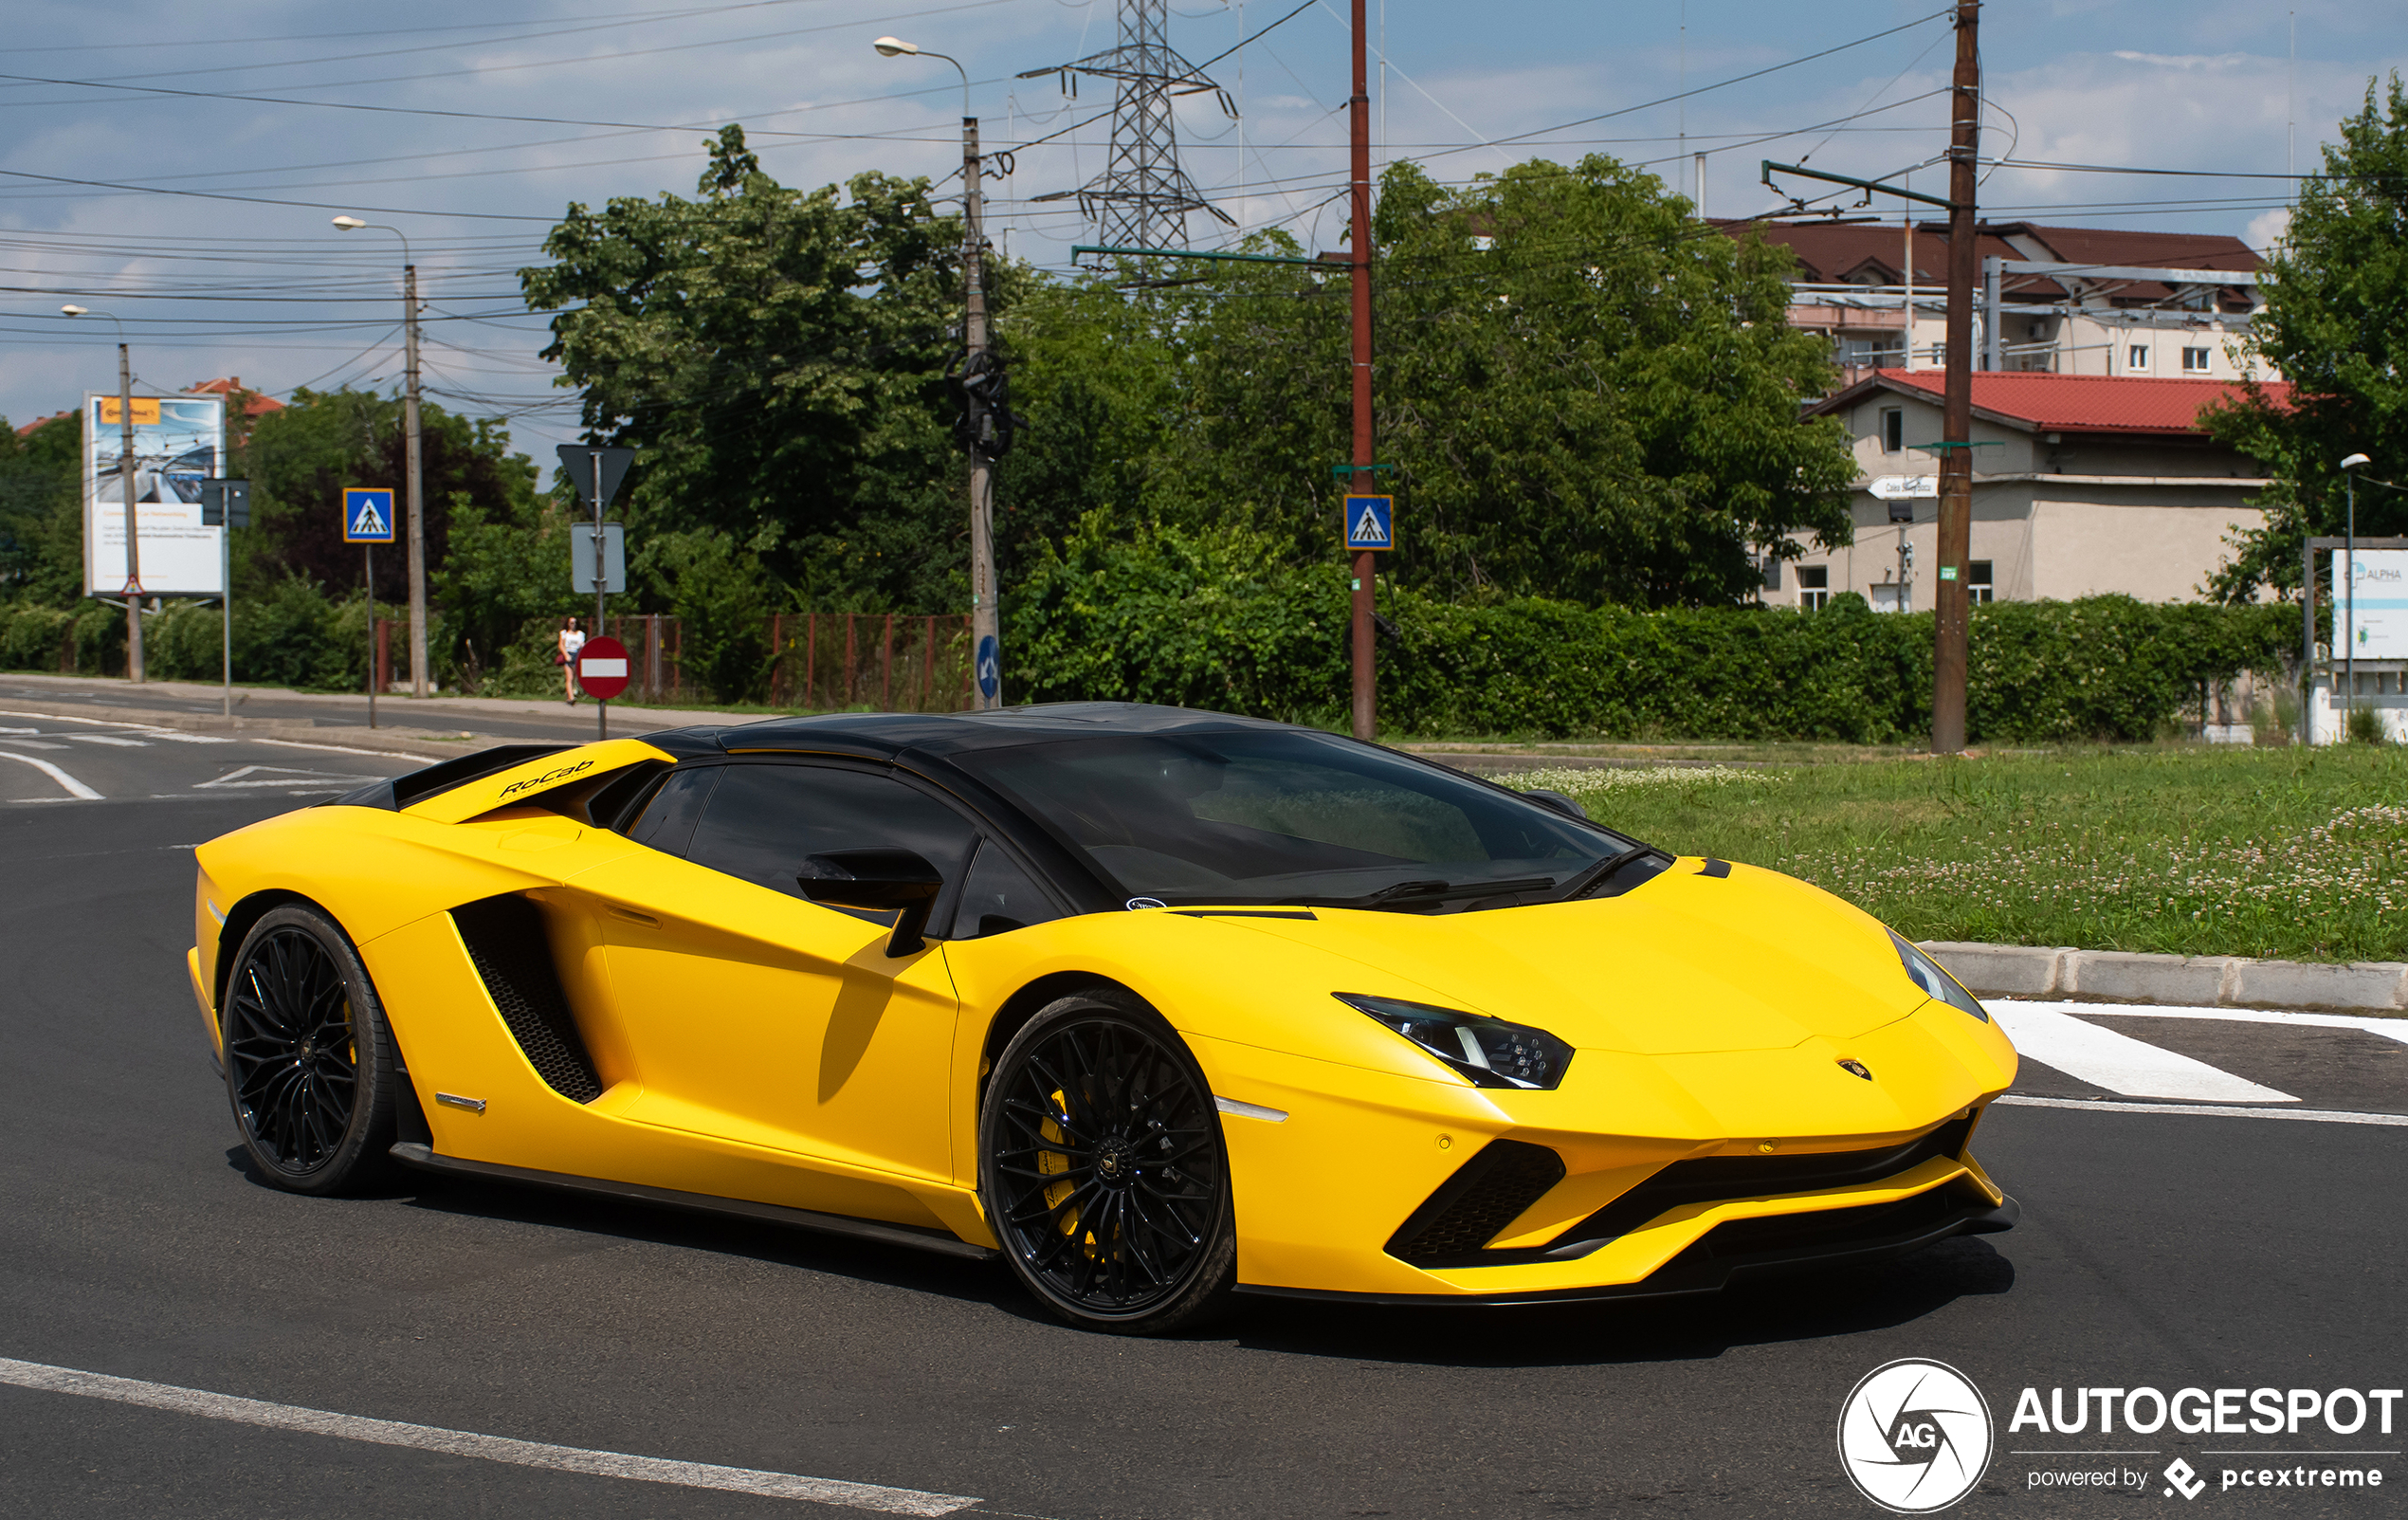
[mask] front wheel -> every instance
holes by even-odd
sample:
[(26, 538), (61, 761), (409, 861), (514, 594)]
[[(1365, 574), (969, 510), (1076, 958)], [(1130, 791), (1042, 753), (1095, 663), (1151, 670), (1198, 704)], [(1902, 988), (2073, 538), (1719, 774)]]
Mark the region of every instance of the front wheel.
[(1040, 1301), (1075, 1326), (1129, 1334), (1158, 1334), (1195, 1323), (1222, 1307), (1234, 1282), (1235, 1245), (1231, 1191), (1215, 1106), (1201, 1071), (1169, 1025), (1134, 996), (1101, 990), (1058, 999), (1034, 1016), (1007, 1046), (992, 1073), (981, 1113), (981, 1192), (988, 1218), (1016, 1275)]
[(317, 908), (298, 904), (273, 908), (246, 935), (226, 985), (222, 1024), (226, 1083), (243, 1145), (266, 1181), (284, 1190), (314, 1195), (336, 1194), (373, 1180), (382, 1170), (394, 1132), (400, 1081), (392, 1037), (364, 965), (341, 928)]

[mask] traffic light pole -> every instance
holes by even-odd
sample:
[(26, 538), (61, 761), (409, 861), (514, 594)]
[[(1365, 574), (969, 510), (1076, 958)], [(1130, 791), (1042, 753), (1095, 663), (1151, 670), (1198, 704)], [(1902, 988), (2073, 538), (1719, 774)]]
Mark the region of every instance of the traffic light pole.
[(1972, 310), (1978, 268), (1975, 207), (1981, 82), (1978, 40), (1979, 0), (1959, 0), (1956, 18), (1957, 46), (1952, 93), (1949, 200), (1948, 282), (1945, 324), (1946, 357), (1939, 492), (1932, 752), (1954, 755), (1964, 748), (1969, 628), (1969, 593), (1965, 578), (1970, 553)]
[[(1371, 266), (1371, 198), (1365, 0), (1351, 0), (1352, 94), (1350, 99), (1353, 467), (1349, 486), (1361, 490), (1374, 464)], [(1353, 555), (1351, 626), (1352, 668), (1352, 733), (1357, 740), (1371, 741), (1377, 733), (1376, 683), (1374, 638), (1375, 555), (1359, 550)]]
[[(999, 646), (999, 615), (993, 534), (993, 463), (974, 436), (969, 450), (969, 497), (972, 570), (973, 702), (977, 711), (1002, 705)], [(976, 373), (976, 359), (989, 348), (988, 318), (983, 289), (983, 219), (982, 169), (977, 118), (963, 117), (965, 346), (971, 360), (964, 373)]]

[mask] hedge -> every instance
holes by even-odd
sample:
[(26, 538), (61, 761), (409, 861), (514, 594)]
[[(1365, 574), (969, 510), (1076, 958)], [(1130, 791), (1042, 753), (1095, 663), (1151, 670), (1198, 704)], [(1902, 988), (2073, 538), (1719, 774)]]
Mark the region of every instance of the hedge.
[[(1813, 613), (1763, 608), (1646, 612), (1522, 598), (1455, 605), (1382, 588), (1379, 699), (1382, 729), (1431, 734), (1906, 742), (1928, 735), (1933, 630), (1931, 614), (1877, 614), (1852, 595)], [(1198, 538), (1164, 530), (1113, 542), (1093, 523), (1040, 563), (1005, 603), (1006, 680), (1012, 701), (1130, 700), (1205, 707), (1335, 726), (1346, 713), (1349, 586), (1338, 573), (1278, 568), (1262, 547), (1240, 537)], [(1975, 609), (1970, 632), (1967, 732), (1974, 741), (2147, 740), (2198, 701), (2203, 688), (2251, 669), (2274, 670), (2296, 633), (2296, 609), (2281, 606), (2157, 605), (2111, 595), (2069, 602), (1998, 603)]]

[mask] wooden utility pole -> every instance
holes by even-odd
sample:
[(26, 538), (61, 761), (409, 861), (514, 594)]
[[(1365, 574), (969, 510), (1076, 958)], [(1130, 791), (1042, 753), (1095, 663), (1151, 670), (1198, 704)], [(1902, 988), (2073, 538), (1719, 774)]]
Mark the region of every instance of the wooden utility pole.
[[(1353, 446), (1349, 490), (1364, 490), (1374, 464), (1372, 351), (1370, 117), (1367, 86), (1366, 0), (1352, 0), (1352, 94), (1350, 100), (1351, 174), (1352, 393)], [(1359, 550), (1353, 555), (1352, 616), (1352, 733), (1366, 742), (1376, 737), (1376, 683), (1374, 641), (1375, 555)]]
[(1980, 101), (1980, 74), (1978, 37), (1979, 0), (1959, 0), (1956, 18), (1957, 46), (1952, 96), (1944, 397), (1940, 464), (1932, 752), (1954, 755), (1964, 747), (1969, 611), (1966, 573), (1969, 559), (1973, 451), (1971, 446), (1972, 312), (1978, 268), (1975, 207)]

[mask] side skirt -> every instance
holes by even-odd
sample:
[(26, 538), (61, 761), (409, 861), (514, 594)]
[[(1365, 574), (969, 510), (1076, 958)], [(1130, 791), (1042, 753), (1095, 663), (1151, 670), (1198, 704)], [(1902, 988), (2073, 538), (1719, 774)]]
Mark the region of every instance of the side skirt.
[(999, 1253), (932, 1230), (830, 1215), (776, 1205), (443, 1156), (424, 1143), (404, 1142), (392, 1146), (390, 1154), (402, 1163), (430, 1171), (523, 1183), (623, 1200), (764, 1220), (813, 1231), (872, 1240), (975, 1261), (993, 1260)]

